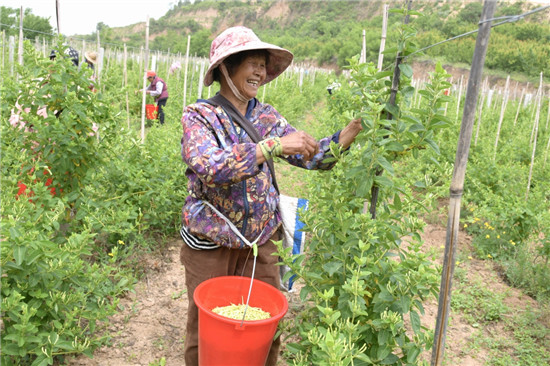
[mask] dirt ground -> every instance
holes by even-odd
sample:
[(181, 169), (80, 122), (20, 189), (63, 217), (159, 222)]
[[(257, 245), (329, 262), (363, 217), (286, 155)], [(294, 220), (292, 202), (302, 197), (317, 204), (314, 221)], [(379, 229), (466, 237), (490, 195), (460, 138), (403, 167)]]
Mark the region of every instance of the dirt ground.
[[(121, 300), (122, 311), (111, 319), (108, 330), (112, 335), (112, 346), (97, 349), (92, 359), (82, 355), (67, 361), (68, 366), (183, 366), (183, 347), (185, 339), (185, 324), (187, 305), (187, 296), (184, 283), (184, 270), (179, 261), (179, 250), (182, 243), (180, 239), (174, 239), (163, 253), (155, 258), (149, 259), (147, 275), (136, 285), (135, 292)], [(460, 313), (451, 315), (447, 331), (445, 352), (447, 365), (476, 366), (484, 365), (489, 356), (483, 349), (476, 350), (475, 354), (464, 351), (466, 343), (479, 331), (463, 319)], [(470, 259), (467, 263), (458, 264), (466, 267), (467, 276), (472, 277), (483, 278), (489, 287), (501, 293), (505, 292), (509, 295), (504, 299), (507, 305), (521, 311), (528, 303), (534, 306), (534, 301), (517, 290), (509, 287), (500, 277), (492, 262), (474, 259)], [(437, 261), (442, 264), (443, 250), (445, 243), (446, 229), (443, 225), (431, 224), (425, 228), (423, 239), (425, 249), (435, 248)], [(434, 328), (437, 314), (437, 300), (432, 300), (425, 304), (426, 311), (421, 323), (428, 328)], [(469, 251), (470, 238), (460, 232), (459, 237), (459, 251)], [(290, 305), (299, 302), (298, 292), (286, 293)], [(497, 322), (489, 332), (503, 332)], [(426, 360), (430, 360), (430, 352), (421, 356)], [(165, 363), (160, 363), (164, 357)]]

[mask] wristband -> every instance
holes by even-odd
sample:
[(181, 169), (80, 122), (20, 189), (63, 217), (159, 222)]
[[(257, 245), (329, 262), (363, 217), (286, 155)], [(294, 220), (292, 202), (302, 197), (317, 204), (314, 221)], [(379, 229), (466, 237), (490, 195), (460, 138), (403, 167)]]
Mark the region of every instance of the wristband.
[(275, 156), (281, 156), (283, 151), (281, 142), (279, 137), (275, 137), (264, 140), (260, 141), (258, 144), (266, 160), (271, 160)]

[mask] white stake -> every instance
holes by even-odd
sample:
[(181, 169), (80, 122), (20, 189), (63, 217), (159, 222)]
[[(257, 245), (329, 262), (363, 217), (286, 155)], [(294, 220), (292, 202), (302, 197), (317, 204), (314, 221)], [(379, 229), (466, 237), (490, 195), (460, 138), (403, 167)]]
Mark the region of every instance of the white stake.
[(493, 161), (497, 160), (496, 159), (497, 149), (499, 138), (501, 128), (504, 114), (507, 102), (508, 89), (510, 77), (509, 74), (506, 81), (505, 88), (503, 98), (498, 126), (497, 129), (496, 138), (494, 148)]
[(145, 124), (146, 102), (147, 75), (149, 56), (148, 40), (149, 36), (149, 15), (147, 15), (146, 22), (145, 52), (144, 63), (145, 66), (142, 73), (143, 82), (142, 97), (142, 104), (141, 127), (141, 142), (144, 143), (145, 137)]
[(526, 191), (525, 200), (527, 201), (530, 188), (531, 181), (533, 168), (536, 149), (537, 141), (538, 128), (538, 124), (540, 117), (540, 111), (542, 98), (543, 84), (543, 74), (541, 71), (540, 76), (539, 90), (537, 94), (537, 110), (534, 125), (535, 123), (533, 142), (533, 147), (531, 160), (529, 174), (527, 187)]
[(189, 57), (190, 39), (190, 35), (188, 35), (187, 47), (186, 54), (185, 66), (184, 75), (184, 84), (183, 97), (183, 101), (182, 114), (187, 104), (187, 79), (188, 69)]
[(384, 55), (383, 54), (385, 47), (387, 28), (388, 12), (389, 6), (388, 4), (384, 4), (383, 16), (383, 20), (382, 31), (380, 47), (378, 59), (378, 71), (381, 71), (382, 69)]

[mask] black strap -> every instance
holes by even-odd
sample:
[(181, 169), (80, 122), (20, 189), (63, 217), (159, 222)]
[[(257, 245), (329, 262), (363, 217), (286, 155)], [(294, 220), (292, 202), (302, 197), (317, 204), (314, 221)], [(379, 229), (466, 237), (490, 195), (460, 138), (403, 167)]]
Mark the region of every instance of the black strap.
[[(250, 137), (255, 143), (259, 143), (262, 139), (258, 132), (251, 122), (243, 116), (241, 112), (234, 107), (232, 103), (228, 101), (228, 100), (219, 93), (205, 101), (212, 105), (221, 106), (234, 122), (238, 123), (240, 127), (244, 129)], [(277, 184), (274, 165), (272, 159), (266, 160), (266, 162), (272, 174), (272, 182), (275, 189), (279, 192), (278, 184)]]

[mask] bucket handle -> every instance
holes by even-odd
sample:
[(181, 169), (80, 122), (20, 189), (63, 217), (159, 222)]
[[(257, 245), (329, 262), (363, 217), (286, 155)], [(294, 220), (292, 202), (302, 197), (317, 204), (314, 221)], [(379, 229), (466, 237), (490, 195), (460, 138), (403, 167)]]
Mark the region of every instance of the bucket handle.
[(258, 249), (257, 242), (261, 236), (263, 232), (252, 242), (249, 242), (240, 232), (232, 222), (228, 219), (208, 201), (203, 200), (202, 202), (207, 205), (220, 217), (224, 220), (235, 234), (247, 245), (253, 249), (254, 260), (248, 295), (240, 326), (241, 329), (244, 329), (243, 325), (248, 307), (252, 289), (253, 281), (255, 275), (256, 261), (258, 253)]

